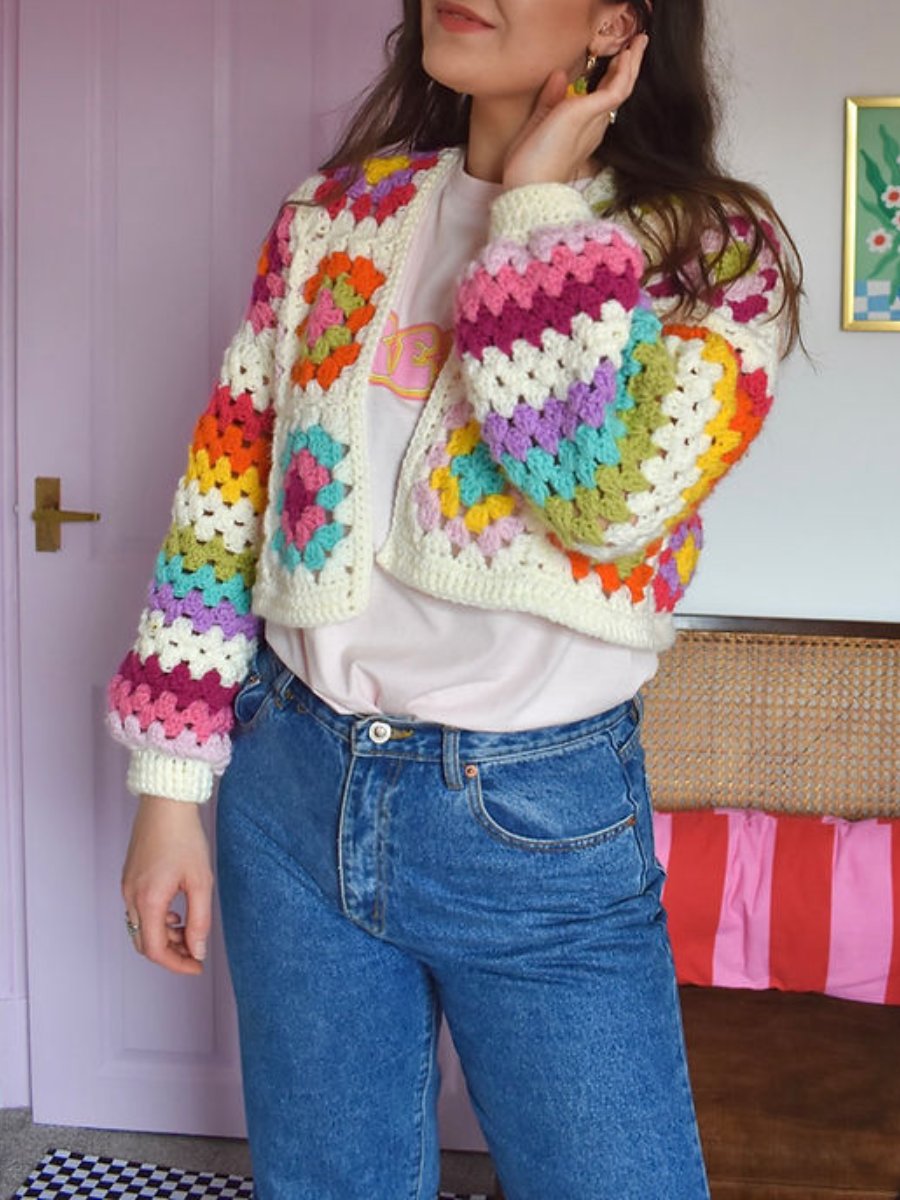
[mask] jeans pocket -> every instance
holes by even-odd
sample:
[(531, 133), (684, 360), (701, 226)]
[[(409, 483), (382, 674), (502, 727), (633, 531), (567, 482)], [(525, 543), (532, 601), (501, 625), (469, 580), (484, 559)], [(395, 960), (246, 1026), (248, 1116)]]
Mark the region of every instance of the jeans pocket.
[(290, 669), (284, 667), (276, 674), (267, 679), (261, 674), (256, 660), (250, 672), (244, 681), (233, 702), (234, 715), (239, 730), (247, 732), (258, 726), (268, 713), (281, 694), (286, 681), (291, 675)]
[(617, 839), (637, 825), (637, 812), (619, 752), (607, 733), (549, 751), (483, 762), (467, 781), (471, 814), (490, 836), (508, 846), (536, 852), (565, 852), (591, 848)]

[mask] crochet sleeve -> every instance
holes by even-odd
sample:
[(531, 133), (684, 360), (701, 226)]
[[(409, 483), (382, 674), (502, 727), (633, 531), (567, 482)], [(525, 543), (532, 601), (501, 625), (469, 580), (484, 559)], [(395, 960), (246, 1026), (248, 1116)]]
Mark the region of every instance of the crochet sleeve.
[[(755, 437), (771, 404), (772, 381), (779, 354), (780, 283), (774, 255), (766, 248), (751, 272), (717, 292), (708, 311), (694, 324), (664, 323), (654, 308), (666, 309), (666, 287), (661, 283), (651, 292), (641, 286), (646, 264), (639, 243), (619, 224), (596, 218), (581, 193), (565, 185), (545, 184), (511, 190), (495, 202), (489, 243), (464, 275), (457, 296), (456, 334), (468, 392), (492, 458), (566, 548), (581, 551), (600, 561), (615, 561), (639, 553), (690, 516)], [(735, 219), (722, 265), (727, 272), (735, 256), (746, 253), (751, 233), (749, 223)]]
[(283, 208), (262, 250), (248, 313), (226, 352), (218, 383), (195, 429), (186, 471), (176, 489), (169, 532), (159, 553), (135, 643), (108, 687), (108, 724), (113, 736), (132, 751), (127, 786), (136, 795), (144, 793), (203, 803), (230, 759), (233, 699), (248, 670), (255, 649), (260, 623), (250, 610), (270, 463), (273, 418), (272, 395), (277, 318), (291, 257), (291, 233), (295, 206)]

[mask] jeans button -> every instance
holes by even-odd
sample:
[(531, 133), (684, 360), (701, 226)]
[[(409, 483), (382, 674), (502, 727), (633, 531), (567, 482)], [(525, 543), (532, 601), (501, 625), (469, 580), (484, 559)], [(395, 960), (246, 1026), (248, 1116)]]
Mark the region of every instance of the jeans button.
[(391, 738), (392, 732), (391, 726), (387, 723), (383, 721), (376, 721), (370, 726), (369, 733), (369, 737), (371, 741), (377, 745), (383, 745)]

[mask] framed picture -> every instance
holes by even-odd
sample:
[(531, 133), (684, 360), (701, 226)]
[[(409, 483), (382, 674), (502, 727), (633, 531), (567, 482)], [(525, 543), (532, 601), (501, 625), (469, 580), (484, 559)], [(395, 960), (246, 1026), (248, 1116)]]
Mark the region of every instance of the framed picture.
[(847, 330), (884, 331), (900, 332), (900, 97), (857, 97), (846, 100), (845, 221), (844, 242), (843, 328)]

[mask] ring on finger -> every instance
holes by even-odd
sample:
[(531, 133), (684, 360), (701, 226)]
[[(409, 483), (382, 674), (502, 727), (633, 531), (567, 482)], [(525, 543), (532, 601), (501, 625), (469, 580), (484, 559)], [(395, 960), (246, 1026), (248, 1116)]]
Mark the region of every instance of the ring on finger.
[(138, 920), (132, 921), (129, 913), (126, 912), (125, 917), (125, 922), (127, 933), (133, 941), (140, 931), (140, 924)]
[(618, 109), (611, 109), (608, 114), (608, 121), (610, 125), (614, 125), (616, 123), (618, 115)]

